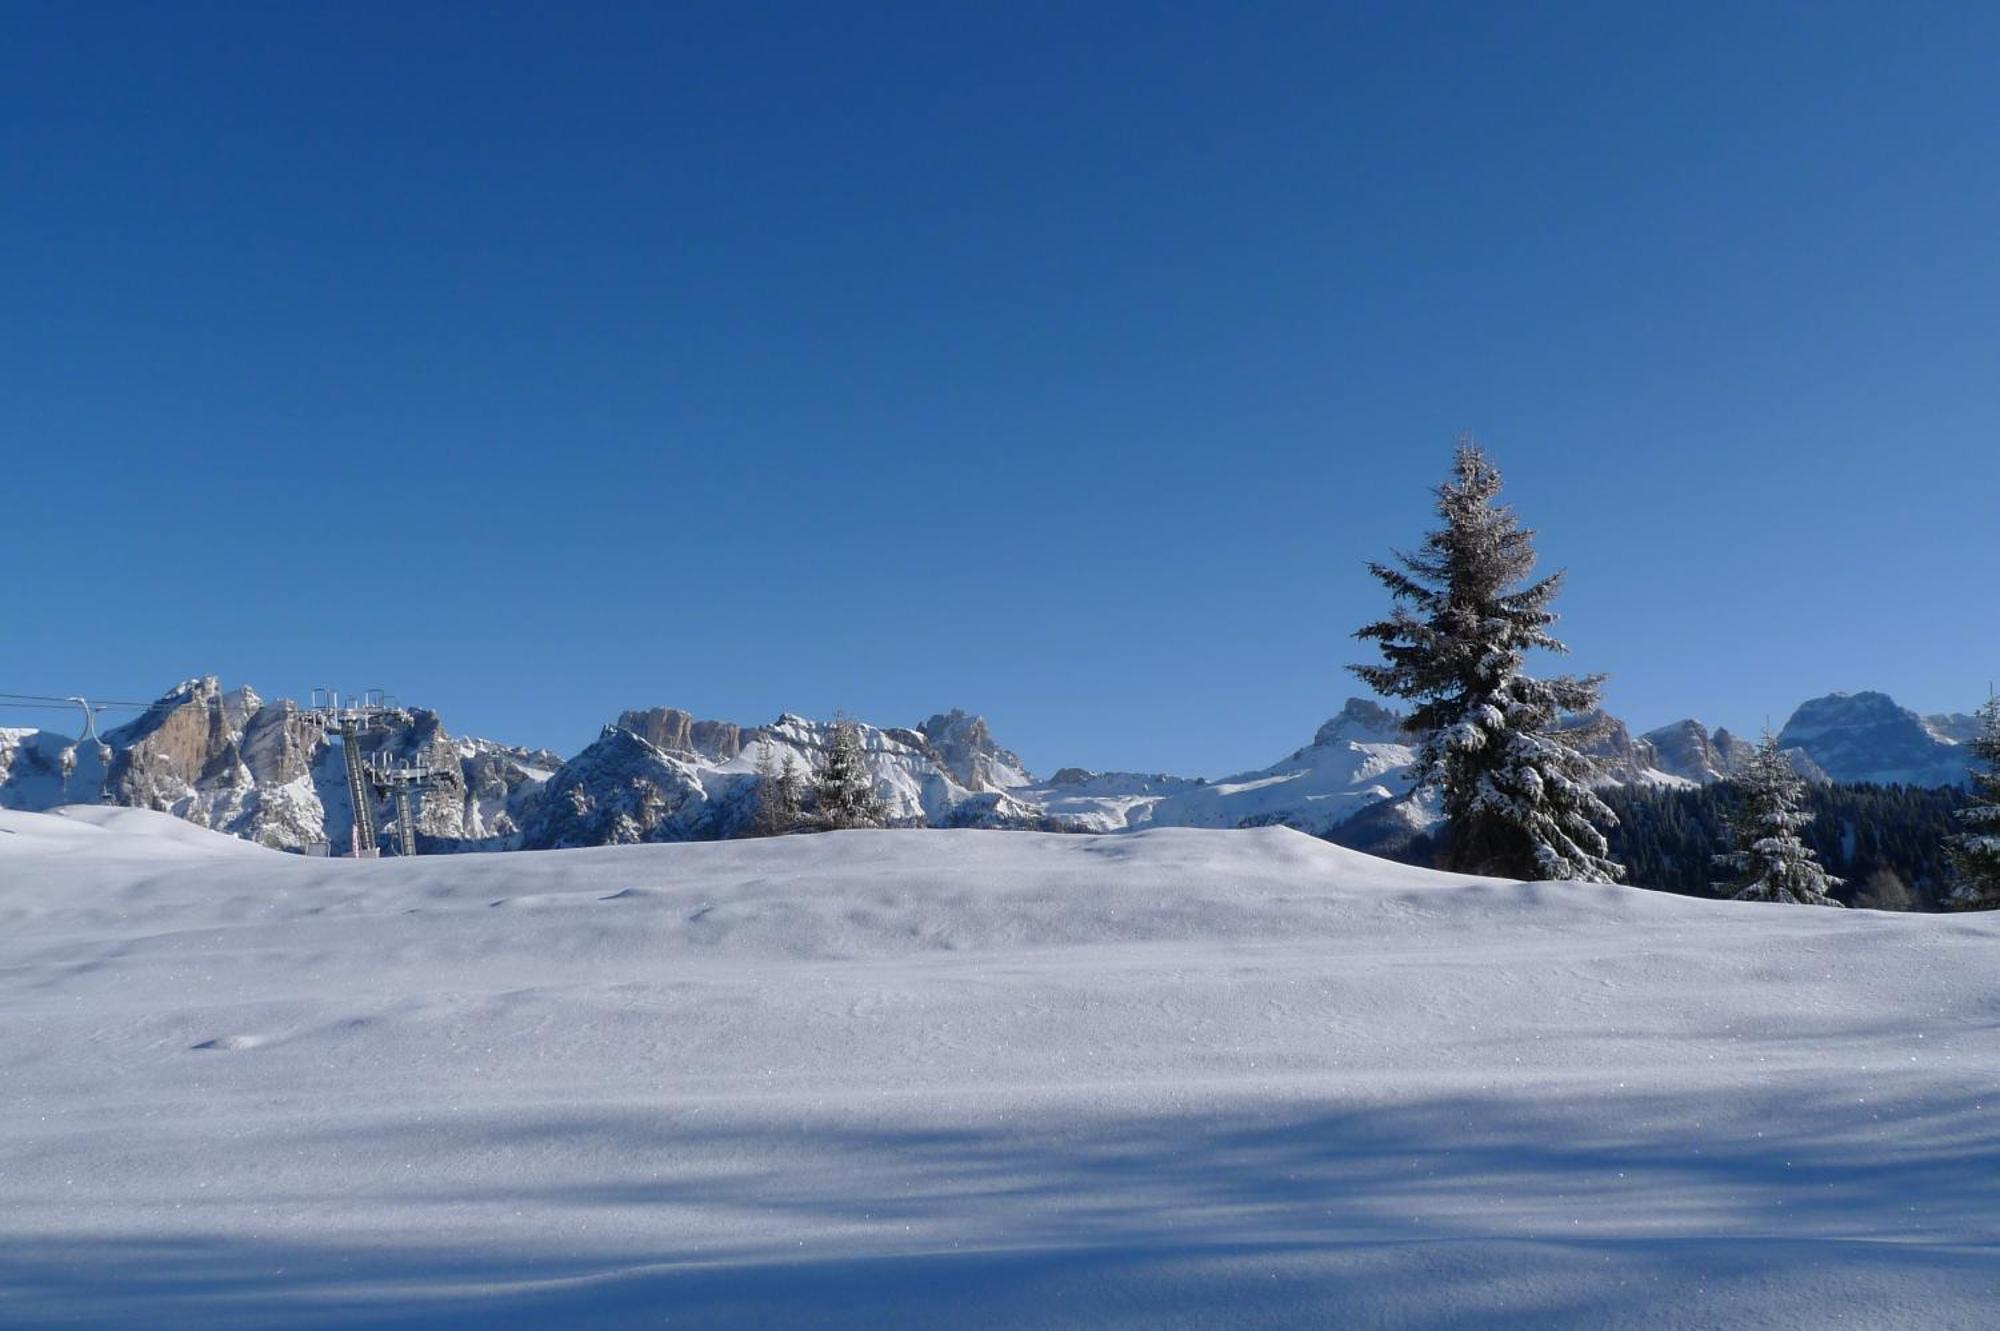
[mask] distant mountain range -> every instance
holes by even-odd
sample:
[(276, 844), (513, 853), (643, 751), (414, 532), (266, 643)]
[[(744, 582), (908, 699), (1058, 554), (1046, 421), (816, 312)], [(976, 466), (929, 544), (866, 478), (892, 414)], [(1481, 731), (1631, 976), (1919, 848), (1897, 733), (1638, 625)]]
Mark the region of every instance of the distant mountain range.
[[(1064, 768), (1041, 780), (994, 740), (982, 718), (954, 710), (910, 728), (861, 726), (870, 768), (893, 820), (904, 825), (1056, 828), (1110, 831), (1146, 826), (1233, 827), (1282, 823), (1321, 836), (1355, 821), (1420, 829), (1437, 818), (1433, 802), (1411, 793), (1413, 750), (1397, 712), (1353, 698), (1306, 745), (1268, 767), (1219, 779)], [(575, 757), (448, 734), (435, 711), (404, 710), (362, 741), (370, 757), (404, 760), (427, 756), (442, 772), (423, 802), (417, 828), (424, 851), (530, 849), (737, 836), (749, 827), (758, 757), (811, 769), (830, 738), (832, 725), (787, 714), (762, 727), (700, 719), (672, 707), (626, 711)], [(0, 728), (0, 807), (32, 809), (100, 801), (163, 810), (212, 828), (287, 850), (346, 844), (354, 819), (341, 753), (317, 728), (299, 725), (297, 707), (207, 678), (184, 682), (97, 746), (39, 729)], [(1919, 716), (1880, 693), (1833, 694), (1801, 704), (1779, 736), (1796, 767), (1812, 780), (1944, 786), (1964, 782), (1974, 719), (1969, 715)], [(1743, 738), (1688, 719), (1635, 737), (1615, 719), (1595, 751), (1610, 785), (1694, 786), (1727, 778), (1755, 746)], [(395, 808), (384, 798), (373, 811), (378, 827), (393, 827)]]

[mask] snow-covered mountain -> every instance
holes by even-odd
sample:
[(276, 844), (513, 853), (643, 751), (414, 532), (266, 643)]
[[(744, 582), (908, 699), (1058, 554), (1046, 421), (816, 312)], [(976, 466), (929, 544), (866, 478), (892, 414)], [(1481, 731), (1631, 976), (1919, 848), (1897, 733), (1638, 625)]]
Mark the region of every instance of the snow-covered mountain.
[(1977, 715), (1966, 713), (1948, 713), (1923, 716), (1921, 720), (1926, 731), (1938, 740), (1958, 744), (1966, 744), (1978, 737), (1981, 730), (1981, 722)]
[(955, 708), (948, 713), (936, 714), (916, 727), (938, 762), (969, 790), (974, 792), (1008, 790), (1035, 784), (1018, 755), (995, 744), (984, 719)]
[[(767, 726), (746, 728), (727, 722), (697, 720), (676, 708), (625, 712), (582, 752), (559, 768), (533, 802), (522, 825), (520, 844), (533, 849), (729, 837), (746, 830), (753, 814), (755, 772), (760, 759), (780, 768), (789, 760), (804, 774), (815, 769), (832, 738), (833, 724), (786, 714)], [(901, 825), (1020, 827), (1047, 825), (1040, 808), (1018, 797), (1029, 779), (1014, 755), (994, 745), (983, 721), (957, 712), (933, 718), (917, 730), (859, 725), (868, 768), (892, 822)]]
[[(158, 700), (135, 721), (105, 733), (103, 748), (41, 730), (0, 729), (0, 807), (35, 810), (76, 803), (104, 803), (169, 812), (190, 822), (273, 847), (296, 850), (323, 843), (346, 844), (354, 819), (341, 752), (319, 729), (296, 724), (296, 706), (288, 700), (267, 704), (249, 687), (225, 690), (214, 676), (185, 681)], [(539, 784), (562, 765), (558, 755), (447, 735), (435, 711), (410, 709), (362, 738), (365, 752), (408, 761), (424, 754), (446, 769), (423, 801), (419, 831), (451, 848), (506, 845)], [(383, 800), (374, 808), (378, 827), (392, 830), (396, 812)]]
[[(1162, 826), (1225, 828), (1279, 824), (1323, 836), (1367, 811), (1376, 824), (1365, 833), (1370, 845), (1395, 830), (1419, 830), (1437, 820), (1435, 802), (1411, 796), (1413, 750), (1400, 713), (1356, 697), (1319, 729), (1312, 742), (1269, 766), (1216, 779), (1065, 768), (1043, 781), (993, 742), (983, 721), (958, 711), (930, 719), (915, 730), (861, 726), (870, 769), (893, 821), (905, 825), (1063, 828), (1103, 832)], [(627, 712), (551, 780), (524, 827), (523, 844), (539, 848), (736, 835), (749, 824), (758, 747), (768, 746), (775, 764), (790, 759), (807, 772), (817, 763), (832, 727), (789, 715), (764, 728), (698, 720), (675, 708)], [(1664, 758), (1653, 736), (1635, 739), (1621, 721), (1605, 717), (1603, 739), (1592, 746), (1609, 783), (1683, 787), (1720, 779), (1751, 747), (1724, 731), (1712, 738), (1696, 721), (1669, 728), (1676, 758)], [(1792, 755), (1805, 776), (1824, 781), (1824, 776), (1802, 752)]]
[[(1656, 778), (1669, 777), (1690, 785), (1703, 785), (1727, 779), (1736, 773), (1756, 750), (1757, 744), (1720, 727), (1712, 735), (1700, 721), (1689, 718), (1646, 733), (1637, 743), (1647, 746), (1654, 784), (1662, 784)], [(1803, 747), (1786, 747), (1781, 750), (1804, 780), (1822, 784), (1832, 780)]]
[[(1807, 781), (1936, 787), (1964, 784), (1971, 756), (1966, 744), (1977, 734), (1977, 718), (1964, 714), (1917, 715), (1881, 692), (1834, 693), (1801, 703), (1778, 734), (1779, 745)], [(1712, 733), (1692, 718), (1648, 732), (1637, 742), (1650, 747), (1650, 766), (1669, 776), (1703, 784), (1731, 776), (1755, 749), (1755, 742), (1719, 729)]]
[[(1411, 794), (1412, 747), (1399, 714), (1365, 699), (1352, 699), (1304, 746), (1271, 765), (1217, 779), (1065, 768), (1042, 780), (995, 740), (984, 720), (959, 710), (934, 715), (914, 728), (859, 726), (876, 789), (896, 825), (1116, 831), (1163, 826), (1214, 828), (1278, 825), (1373, 845), (1435, 822), (1435, 802)], [(403, 759), (449, 755), (445, 776), (423, 801), (420, 828), (432, 850), (561, 847), (730, 837), (750, 826), (758, 759), (813, 770), (829, 742), (833, 724), (788, 714), (762, 727), (699, 718), (677, 708), (626, 710), (574, 758), (447, 734), (436, 712), (411, 708), (364, 738), (364, 749)], [(103, 750), (39, 729), (0, 729), (0, 807), (40, 810), (68, 803), (106, 802), (170, 812), (195, 823), (284, 849), (346, 844), (352, 825), (342, 755), (316, 729), (297, 726), (292, 702), (266, 703), (247, 687), (227, 691), (212, 677), (183, 682), (133, 723), (107, 733)], [(1780, 736), (1790, 758), (1807, 779), (1943, 785), (1964, 780), (1971, 717), (1919, 717), (1878, 693), (1832, 694), (1801, 705)], [(1635, 736), (1617, 718), (1597, 717), (1603, 737), (1591, 745), (1607, 784), (1675, 787), (1727, 779), (1755, 745), (1688, 719)], [(378, 827), (393, 828), (394, 808), (377, 802)]]
[(1319, 729), (1312, 743), (1267, 767), (1228, 776), (1215, 781), (1125, 773), (1089, 773), (1067, 768), (1048, 784), (1017, 793), (1057, 815), (1094, 829), (1111, 830), (1150, 826), (1227, 828), (1279, 824), (1316, 834), (1328, 832), (1368, 806), (1405, 795), (1410, 789), (1409, 769), (1414, 757), (1399, 714), (1364, 699), (1350, 699), (1343, 710)]
[(1780, 744), (1805, 751), (1834, 781), (1931, 786), (1962, 784), (1966, 779), (1970, 755), (1964, 741), (1971, 737), (1974, 718), (1954, 715), (1923, 718), (1880, 692), (1835, 693), (1803, 703), (1780, 731)]
[(1724, 728), (1712, 733), (1699, 720), (1687, 719), (1647, 732), (1642, 738), (1652, 747), (1654, 766), (1660, 770), (1696, 784), (1705, 784), (1725, 779), (1754, 751), (1755, 745), (1740, 739)]

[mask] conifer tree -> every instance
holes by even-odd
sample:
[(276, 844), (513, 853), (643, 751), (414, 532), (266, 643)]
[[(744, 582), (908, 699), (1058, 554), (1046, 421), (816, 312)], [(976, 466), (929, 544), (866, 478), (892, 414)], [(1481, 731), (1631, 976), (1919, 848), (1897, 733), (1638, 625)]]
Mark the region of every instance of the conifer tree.
[(785, 819), (785, 831), (793, 830), (801, 819), (804, 805), (805, 787), (804, 777), (796, 756), (788, 752), (780, 766), (777, 779), (777, 790), (776, 806)]
[(1730, 780), (1741, 801), (1729, 825), (1735, 847), (1714, 857), (1717, 867), (1734, 871), (1733, 880), (1715, 885), (1723, 895), (1737, 900), (1832, 906), (1842, 905), (1829, 892), (1843, 881), (1830, 875), (1800, 836), (1815, 816), (1806, 808), (1805, 784), (1773, 734), (1766, 731), (1756, 752)]
[(1944, 905), (1953, 910), (2000, 909), (2000, 697), (1991, 698), (1979, 711), (1980, 733), (1971, 742), (1972, 751), (1987, 769), (1971, 771), (1972, 802), (1956, 814), (1965, 830), (1947, 840), (1953, 880)]
[(796, 830), (801, 819), (803, 802), (803, 783), (795, 757), (788, 751), (781, 766), (776, 763), (774, 752), (768, 740), (760, 741), (755, 780), (755, 813), (753, 821), (753, 835), (764, 836), (781, 835)]
[(865, 748), (858, 724), (845, 715), (837, 715), (827, 748), (814, 774), (813, 789), (816, 822), (830, 830), (884, 826), (887, 816), (866, 763)]
[(1420, 738), (1415, 771), (1419, 785), (1439, 790), (1448, 824), (1443, 867), (1465, 872), (1528, 879), (1620, 880), (1624, 869), (1610, 859), (1603, 829), (1617, 821), (1593, 789), (1596, 767), (1584, 751), (1602, 724), (1575, 720), (1597, 708), (1603, 676), (1534, 678), (1523, 671), (1529, 650), (1567, 651), (1548, 631), (1556, 616), (1550, 605), (1563, 580), (1561, 571), (1528, 583), (1535, 561), (1531, 531), (1521, 527), (1511, 508), (1496, 503), (1501, 475), (1473, 441), (1459, 441), (1451, 477), (1434, 491), (1443, 527), (1428, 534), (1420, 552), (1396, 554), (1401, 568), (1370, 562), (1369, 569), (1396, 601), (1391, 617), (1365, 626), (1355, 636), (1378, 643), (1385, 663), (1350, 667), (1377, 693), (1414, 703), (1406, 728)]

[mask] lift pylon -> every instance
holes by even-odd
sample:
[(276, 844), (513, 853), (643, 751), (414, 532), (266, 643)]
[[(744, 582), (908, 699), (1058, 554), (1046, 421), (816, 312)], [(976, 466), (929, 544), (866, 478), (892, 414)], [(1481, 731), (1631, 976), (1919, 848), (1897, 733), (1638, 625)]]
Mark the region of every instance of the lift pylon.
[(360, 750), (360, 735), (365, 731), (384, 729), (391, 720), (407, 717), (380, 689), (368, 690), (359, 695), (343, 696), (330, 688), (313, 688), (308, 706), (294, 713), (293, 720), (303, 729), (340, 736), (353, 818), (351, 837), (352, 854), (357, 858), (375, 858), (380, 855), (367, 773), (368, 769)]
[(435, 763), (427, 750), (411, 761), (398, 761), (385, 754), (377, 754), (367, 765), (368, 780), (374, 789), (392, 796), (397, 810), (396, 829), (400, 856), (417, 855), (417, 822), (421, 812), (423, 793), (431, 787), (443, 768)]

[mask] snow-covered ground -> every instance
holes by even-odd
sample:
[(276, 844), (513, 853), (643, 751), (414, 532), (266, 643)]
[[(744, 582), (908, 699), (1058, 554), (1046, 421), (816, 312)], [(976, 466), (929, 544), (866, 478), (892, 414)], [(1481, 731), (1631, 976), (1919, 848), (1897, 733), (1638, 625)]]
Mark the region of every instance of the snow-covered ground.
[(1286, 831), (1161, 830), (1105, 837), (934, 830), (369, 862), (289, 858), (149, 812), (98, 808), (0, 817), (0, 1324), (141, 1327), (1366, 1326), (1991, 1327), (2000, 1313), (2000, 920), (1699, 902), (1617, 888), (1482, 883), (1393, 866)]

